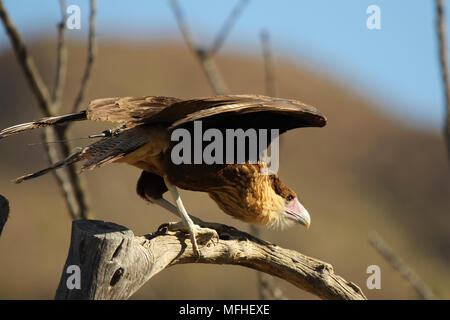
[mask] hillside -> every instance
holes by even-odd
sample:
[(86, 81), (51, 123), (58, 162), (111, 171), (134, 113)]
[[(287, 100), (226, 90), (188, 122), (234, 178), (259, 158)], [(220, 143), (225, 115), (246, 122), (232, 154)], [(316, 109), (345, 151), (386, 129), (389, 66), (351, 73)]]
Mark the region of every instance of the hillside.
[[(315, 106), (327, 116), (330, 123), (323, 129), (307, 128), (287, 133), (282, 140), (280, 175), (285, 183), (296, 191), (313, 217), (310, 230), (298, 227), (281, 231), (265, 229), (261, 235), (264, 239), (331, 263), (338, 274), (358, 284), (370, 299), (409, 299), (417, 297), (409, 285), (367, 244), (368, 233), (376, 229), (426, 281), (440, 297), (450, 298), (450, 174), (442, 139), (437, 133), (423, 132), (409, 127), (376, 108), (376, 103), (320, 71), (310, 70), (299, 57), (296, 63), (283, 60), (276, 51), (276, 77), (279, 96), (298, 99)], [(8, 182), (15, 177), (47, 165), (41, 147), (26, 145), (39, 141), (39, 131), (0, 141), (0, 192), (11, 201), (11, 217), (0, 240), (0, 299), (42, 298), (47, 299), (53, 297), (66, 256), (70, 237), (70, 221), (51, 175), (18, 186)], [(213, 94), (196, 61), (183, 45), (174, 43), (160, 43), (146, 46), (108, 42), (100, 46), (87, 99), (116, 96), (162, 95), (181, 97), (207, 96)], [(240, 267), (193, 265), (186, 265), (167, 270), (156, 277), (135, 295), (135, 299), (253, 299), (257, 297), (255, 272)], [(139, 170), (121, 165), (112, 165), (96, 171), (84, 173), (90, 202), (97, 218), (125, 225), (138, 234), (148, 233), (174, 217), (158, 208), (147, 205), (134, 193)], [(37, 118), (40, 114), (10, 49), (0, 53), (0, 128)], [(263, 67), (260, 55), (220, 54), (218, 64), (232, 93), (264, 93)], [(224, 215), (206, 195), (183, 191), (184, 202), (188, 210), (203, 219), (225, 223), (248, 231), (248, 226)], [(69, 65), (65, 105), (68, 110), (78, 89), (84, 66), (85, 48), (74, 43), (69, 49)], [(30, 47), (47, 84), (53, 84), (55, 43), (40, 41)], [(373, 264), (380, 265), (382, 272), (382, 289), (371, 291), (366, 288), (366, 267)], [(280, 286), (290, 298), (304, 299), (312, 296), (280, 281)], [(94, 130), (96, 124), (76, 124), (73, 137), (81, 137)]]

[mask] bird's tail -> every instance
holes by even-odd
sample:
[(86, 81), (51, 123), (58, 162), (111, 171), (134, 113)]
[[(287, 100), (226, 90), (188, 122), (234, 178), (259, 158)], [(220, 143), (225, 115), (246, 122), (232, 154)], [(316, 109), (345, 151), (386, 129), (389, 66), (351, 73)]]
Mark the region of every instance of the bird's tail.
[(51, 171), (62, 167), (68, 165), (72, 164), (78, 161), (83, 159), (83, 153), (85, 149), (78, 148), (81, 149), (70, 155), (64, 159), (55, 163), (51, 166), (42, 170), (38, 171), (34, 173), (28, 174), (15, 179), (11, 182), (17, 183), (17, 184), (27, 180), (35, 178), (43, 175)]
[(75, 121), (86, 120), (86, 111), (81, 111), (81, 112), (64, 115), (60, 116), (48, 117), (44, 118), (31, 122), (21, 124), (17, 125), (4, 129), (0, 131), (0, 139), (16, 134), (26, 131), (34, 129), (53, 125), (62, 124), (68, 122)]
[(14, 183), (18, 183), (38, 177), (56, 169), (84, 160), (88, 161), (81, 166), (81, 171), (95, 169), (119, 160), (150, 141), (150, 136), (146, 134), (146, 130), (141, 128), (130, 128), (132, 129), (117, 130), (111, 135), (92, 135), (103, 138), (83, 148), (78, 148), (78, 150), (65, 158), (55, 163), (49, 167), (33, 173), (25, 175), (13, 180)]

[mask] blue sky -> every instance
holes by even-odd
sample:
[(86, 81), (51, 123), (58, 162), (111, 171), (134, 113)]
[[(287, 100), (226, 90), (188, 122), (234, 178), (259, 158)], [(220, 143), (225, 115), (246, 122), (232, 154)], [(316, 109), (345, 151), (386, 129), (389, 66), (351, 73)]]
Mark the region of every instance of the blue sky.
[[(435, 9), (433, 0), (272, 0), (251, 0), (227, 40), (223, 50), (237, 51), (241, 47), (247, 52), (260, 52), (259, 32), (264, 29), (270, 33), (275, 57), (286, 56), (295, 61), (308, 64), (349, 84), (357, 91), (376, 99), (382, 107), (399, 115), (412, 125), (439, 129), (443, 122), (444, 112), (444, 101), (437, 54), (438, 46), (435, 28)], [(98, 0), (98, 40), (103, 41), (118, 37), (132, 41), (156, 41), (169, 37), (182, 40), (167, 0)], [(58, 0), (4, 0), (5, 5), (15, 23), (28, 41), (33, 39), (38, 33), (55, 33), (55, 26), (59, 16)], [(179, 0), (198, 43), (210, 44), (228, 14), (238, 0)], [(82, 30), (70, 30), (69, 37), (78, 37), (86, 32), (89, 11), (88, 0), (67, 0), (68, 5), (75, 4), (80, 5), (82, 17)], [(366, 26), (367, 15), (366, 10), (369, 5), (378, 5), (381, 10), (381, 30), (368, 30)], [(10, 47), (4, 29), (0, 27), (0, 50)], [(450, 35), (450, 25), (446, 26)]]

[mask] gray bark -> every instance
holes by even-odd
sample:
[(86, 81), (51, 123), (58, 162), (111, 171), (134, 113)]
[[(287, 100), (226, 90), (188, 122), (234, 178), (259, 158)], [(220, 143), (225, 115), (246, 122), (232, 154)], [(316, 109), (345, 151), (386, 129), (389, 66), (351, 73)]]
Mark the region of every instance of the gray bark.
[[(56, 299), (127, 299), (145, 283), (162, 270), (177, 264), (192, 263), (227, 264), (238, 265), (254, 269), (280, 278), (323, 299), (366, 299), (359, 287), (335, 274), (330, 264), (306, 256), (292, 250), (285, 249), (258, 239), (246, 233), (231, 227), (219, 224), (208, 224), (208, 227), (214, 227), (219, 235), (220, 240), (201, 243), (201, 255), (199, 259), (193, 252), (189, 236), (180, 231), (171, 231), (166, 227), (161, 227), (154, 233), (143, 236), (135, 236), (131, 230), (113, 223), (91, 220), (78, 220), (73, 222), (70, 248), (68, 256), (56, 294)], [(67, 282), (73, 283), (73, 273), (66, 272), (71, 265), (79, 266), (81, 275), (81, 289), (69, 289)]]

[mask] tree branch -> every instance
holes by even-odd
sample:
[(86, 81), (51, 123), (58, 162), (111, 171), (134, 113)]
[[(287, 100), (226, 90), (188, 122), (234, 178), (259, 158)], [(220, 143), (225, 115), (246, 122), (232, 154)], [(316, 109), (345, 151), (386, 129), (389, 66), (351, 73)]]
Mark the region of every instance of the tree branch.
[(249, 0), (240, 0), (233, 9), (227, 19), (218, 33), (212, 46), (208, 51), (207, 57), (213, 57), (219, 51), (234, 25), (245, 7), (249, 2)]
[(263, 57), (265, 73), (265, 82), (266, 86), (265, 91), (268, 96), (276, 97), (275, 76), (274, 68), (270, 44), (269, 34), (265, 31), (261, 31), (261, 41), (262, 45)]
[[(171, 0), (170, 2), (172, 10), (177, 21), (178, 26), (187, 46), (193, 53), (197, 59), (215, 94), (220, 95), (228, 94), (228, 89), (217, 67), (213, 58), (224, 41), (226, 36), (231, 28), (232, 24), (231, 25), (228, 18), (226, 25), (230, 24), (229, 26), (222, 28), (222, 32), (219, 33), (219, 37), (216, 41), (211, 50), (214, 50), (213, 54), (210, 52), (196, 46), (192, 38), (191, 32), (184, 18), (183, 12), (177, 0)], [(237, 14), (231, 15), (235, 18), (230, 19), (233, 24), (236, 20)], [(242, 10), (238, 10), (239, 13)]]
[[(76, 183), (80, 183), (79, 179), (73, 180), (68, 175), (70, 174), (70, 170), (53, 170), (52, 172), (55, 178), (66, 203), (67, 209), (72, 220), (80, 219), (83, 218), (83, 213), (88, 208), (81, 208), (80, 205), (84, 205), (85, 202), (83, 193), (77, 196), (76, 190), (78, 189), (82, 190), (81, 185), (74, 189), (74, 185), (72, 181), (79, 181)], [(60, 128), (56, 129), (55, 127), (45, 127), (42, 136), (44, 150), (51, 165), (59, 161), (60, 156), (57, 148), (52, 145), (52, 142), (57, 141), (63, 141), (58, 138), (61, 134), (65, 137), (65, 132), (60, 130)], [(74, 167), (72, 171), (76, 173)]]
[(20, 35), (6, 11), (2, 0), (0, 0), (0, 18), (6, 30), (17, 58), (29, 84), (33, 93), (38, 100), (40, 109), (47, 118), (53, 115), (51, 108), (52, 104), (49, 92), (42, 79), (39, 73), (32, 57), (24, 44)]
[(81, 86), (72, 108), (72, 114), (78, 111), (84, 98), (88, 86), (91, 78), (91, 73), (94, 63), (96, 56), (96, 34), (95, 36), (96, 28), (96, 0), (90, 0), (90, 16), (89, 29), (88, 52), (88, 57), (84, 74), (82, 79)]
[(57, 58), (56, 71), (55, 82), (53, 94), (52, 98), (52, 102), (54, 106), (55, 112), (59, 111), (66, 78), (67, 62), (66, 33), (66, 2), (65, 0), (60, 0), (61, 21), (57, 25), (58, 31)]
[(422, 299), (429, 300), (433, 300), (438, 299), (431, 290), (412, 268), (407, 265), (393, 250), (377, 233), (374, 232), (369, 235), (369, 242), (386, 261), (407, 280), (419, 295)]
[(3, 196), (0, 193), (0, 236), (1, 236), (3, 229), (6, 223), (9, 216), (9, 213), (10, 209), (8, 200)]
[(437, 21), (436, 25), (439, 43), (439, 53), (441, 68), (441, 74), (444, 88), (445, 100), (445, 117), (444, 134), (444, 138), (447, 144), (447, 148), (448, 158), (450, 162), (450, 82), (448, 72), (448, 67), (446, 51), (446, 43), (445, 20), (445, 10), (444, 5), (442, 0), (436, 0)]
[[(91, 220), (73, 221), (71, 243), (68, 256), (56, 294), (56, 299), (127, 299), (156, 274), (173, 265), (191, 263), (224, 264), (237, 265), (254, 269), (282, 278), (297, 287), (324, 299), (366, 299), (361, 290), (354, 284), (335, 274), (331, 265), (313, 258), (308, 257), (292, 250), (285, 249), (263, 241), (237, 229), (219, 224), (213, 224), (219, 235), (220, 240), (216, 243), (210, 242), (200, 248), (202, 256), (199, 261), (193, 250), (189, 236), (182, 232), (172, 232), (161, 226), (157, 232), (143, 236), (135, 236), (131, 230), (117, 224)], [(69, 290), (67, 284), (72, 273), (67, 273), (67, 268), (72, 265), (80, 266), (81, 275), (81, 288)]]
[[(289, 299), (285, 296), (280, 288), (276, 286), (274, 277), (273, 277), (268, 274), (261, 272), (257, 272), (257, 283), (259, 298), (261, 300), (268, 300), (272, 299), (279, 300), (286, 300)], [(260, 231), (258, 227), (252, 224), (250, 226), (250, 233), (254, 236), (260, 238)]]

